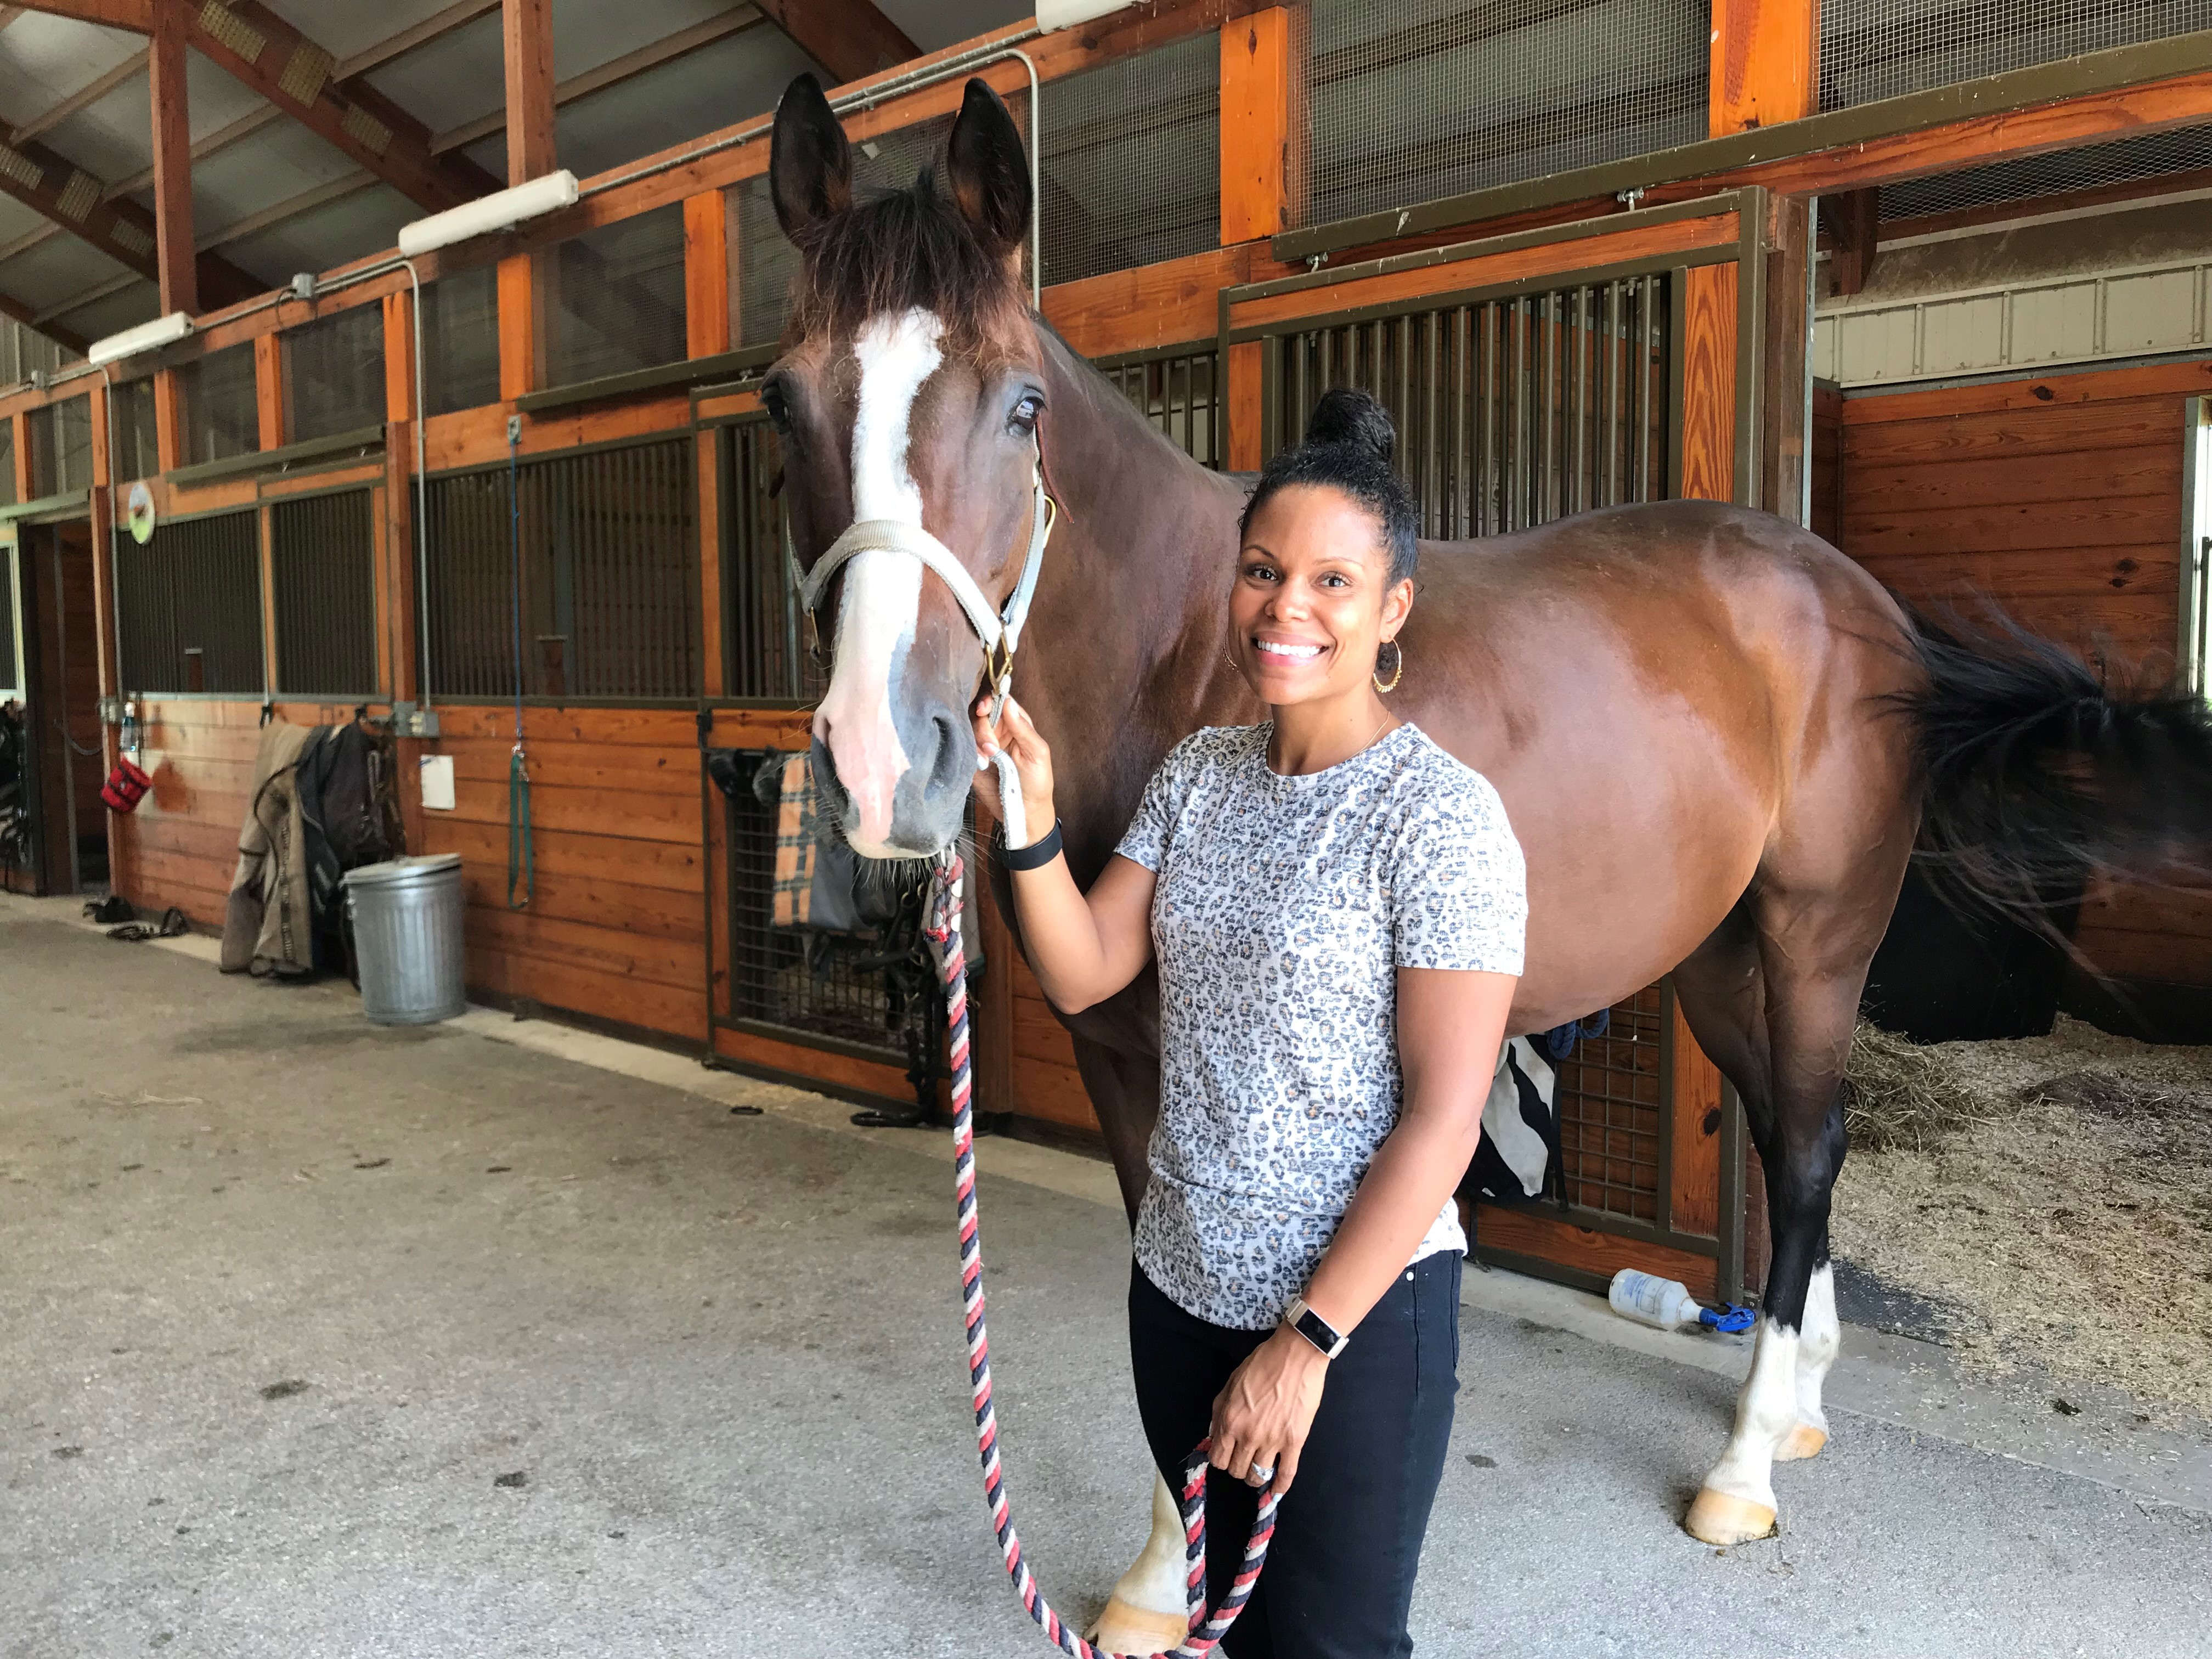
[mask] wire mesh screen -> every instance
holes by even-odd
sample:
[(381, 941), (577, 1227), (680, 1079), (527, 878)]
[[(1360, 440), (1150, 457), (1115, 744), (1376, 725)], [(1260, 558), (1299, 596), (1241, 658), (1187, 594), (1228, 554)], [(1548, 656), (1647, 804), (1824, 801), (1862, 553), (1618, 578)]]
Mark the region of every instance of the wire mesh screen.
[(122, 684), (130, 691), (259, 696), (265, 689), (257, 509), (247, 509), (193, 520), (162, 521), (143, 547), (125, 532), (114, 538)]
[(430, 572), (426, 597), (431, 681), (439, 696), (498, 699), (516, 695), (516, 635), (522, 653), (521, 695), (544, 699), (688, 700), (698, 695), (698, 562), (691, 443), (688, 438), (524, 461), (513, 477), (504, 467), (433, 478), (427, 486)]
[[(799, 258), (775, 221), (767, 176), (746, 179), (729, 189), (729, 207), (738, 226), (738, 327), (742, 343), (757, 346), (778, 339), (790, 311), (790, 289), (799, 270)], [(924, 166), (936, 167), (942, 189), (942, 155), (954, 118), (949, 114), (861, 141), (851, 149), (855, 201), (912, 185)], [(1027, 135), (1029, 100), (1025, 91), (1006, 100), (1017, 126)], [(1056, 88), (1048, 86), (1043, 96), (1049, 102)]]
[(380, 305), (361, 305), (286, 331), (280, 336), (287, 440), (296, 443), (382, 424), (386, 412), (383, 315)]
[(545, 307), (544, 374), (548, 386), (570, 385), (678, 362), (687, 355), (683, 210), (679, 203), (592, 230), (551, 248), (542, 258), (550, 291)]
[(2097, 51), (2212, 28), (2212, 0), (1825, 0), (1819, 9), (1820, 108), (1837, 109), (1936, 88)]
[(253, 347), (247, 343), (217, 351), (184, 365), (176, 372), (185, 465), (210, 462), (257, 452), (260, 448)]
[(1049, 286), (1214, 248), (1219, 239), (1219, 58), (1217, 36), (1210, 32), (1052, 83), (1042, 93), (1039, 166), (1042, 282)]
[(487, 266), (439, 278), (422, 290), (422, 343), (424, 408), (429, 414), (442, 414), (499, 401), (499, 374), (496, 279), (495, 267)]
[(1879, 214), (1887, 222), (2033, 199), (2212, 168), (2212, 126), (2192, 126), (1972, 168), (1882, 187)]
[(1310, 329), (1271, 341), (1277, 446), (1300, 434), (1323, 392), (1337, 385), (1364, 387), (1389, 408), (1398, 427), (1401, 465), (1423, 503), (1425, 535), (1450, 538), (1522, 530), (1569, 513), (1668, 495), (1670, 330), (1668, 276), (1653, 274), (1464, 305), (1410, 311)]
[(15, 548), (0, 544), (0, 700), (21, 693), (17, 677), (17, 635)]
[(371, 490), (364, 489), (277, 502), (270, 507), (270, 558), (276, 631), (276, 689), (283, 695), (346, 697), (368, 696), (380, 690), (376, 654), (373, 498)]
[(1557, 1099), (1561, 1133), (1561, 1163), (1566, 1198), (1572, 1204), (1641, 1220), (1658, 1220), (1657, 1194), (1667, 1175), (1662, 1117), (1666, 1107), (1663, 1034), (1666, 1014), (1662, 993), (1655, 986), (1613, 1007), (1606, 1036), (1583, 1039), (1557, 1068)]
[(123, 483), (156, 476), (160, 471), (157, 447), (154, 380), (149, 377), (117, 384), (113, 388), (113, 441), (117, 450), (115, 475)]
[(92, 434), (89, 397), (82, 397), (31, 411), (25, 421), (29, 446), (32, 499), (89, 489), (92, 483)]
[(1618, 159), (1707, 136), (1710, 10), (1703, 0), (1313, 0), (1310, 23), (1310, 222), (1321, 222)]
[(1097, 360), (1093, 365), (1145, 415), (1154, 428), (1203, 465), (1218, 470), (1222, 462), (1217, 348), (1207, 347), (1146, 352)]
[(771, 424), (763, 419), (744, 421), (722, 429), (725, 682), (732, 697), (811, 703), (826, 690), (826, 675), (807, 647), (806, 625), (787, 575), (781, 499), (774, 493), (780, 462)]
[[(729, 988), (726, 1016), (873, 1051), (885, 1060), (909, 1066), (936, 1033), (925, 975), (912, 995), (868, 959), (880, 946), (871, 938), (823, 933), (775, 923), (775, 871), (779, 807), (747, 790), (726, 799)], [(738, 751), (747, 775), (782, 760), (774, 750)]]

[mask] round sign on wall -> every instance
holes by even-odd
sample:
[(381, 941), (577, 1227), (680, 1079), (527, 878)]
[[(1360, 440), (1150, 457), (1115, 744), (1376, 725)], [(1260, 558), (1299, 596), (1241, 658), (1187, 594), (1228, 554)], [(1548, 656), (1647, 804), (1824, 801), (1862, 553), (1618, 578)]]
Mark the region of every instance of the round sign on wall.
[(139, 481), (131, 486), (127, 497), (126, 507), (128, 526), (135, 542), (142, 546), (149, 541), (155, 527), (156, 514), (151, 492), (146, 482)]

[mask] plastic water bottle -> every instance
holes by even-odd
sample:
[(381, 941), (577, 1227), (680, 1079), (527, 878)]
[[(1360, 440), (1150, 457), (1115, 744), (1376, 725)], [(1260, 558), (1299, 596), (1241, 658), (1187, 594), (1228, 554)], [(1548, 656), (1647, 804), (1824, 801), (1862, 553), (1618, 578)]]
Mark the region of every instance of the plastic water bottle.
[(1664, 1330), (1699, 1324), (1704, 1310), (1682, 1283), (1631, 1268), (1621, 1268), (1613, 1278), (1608, 1292), (1608, 1303), (1619, 1315)]

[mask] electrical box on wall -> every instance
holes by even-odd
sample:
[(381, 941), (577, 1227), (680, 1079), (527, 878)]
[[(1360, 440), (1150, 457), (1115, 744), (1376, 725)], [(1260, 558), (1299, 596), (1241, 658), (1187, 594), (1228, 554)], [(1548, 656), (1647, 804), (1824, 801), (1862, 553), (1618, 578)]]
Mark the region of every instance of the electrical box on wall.
[(440, 735), (440, 726), (435, 709), (420, 707), (412, 702), (404, 700), (393, 702), (391, 717), (391, 729), (395, 737), (410, 738), (434, 738)]

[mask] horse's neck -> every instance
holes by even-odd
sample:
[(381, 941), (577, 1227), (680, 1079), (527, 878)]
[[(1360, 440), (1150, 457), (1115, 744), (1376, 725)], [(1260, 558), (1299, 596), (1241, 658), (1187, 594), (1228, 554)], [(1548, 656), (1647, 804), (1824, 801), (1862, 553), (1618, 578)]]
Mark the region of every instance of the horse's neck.
[(1054, 793), (1079, 865), (1100, 866), (1126, 827), (1146, 780), (1171, 744), (1200, 725), (1256, 718), (1257, 707), (1224, 658), (1227, 600), (1243, 490), (1162, 438), (1123, 395), (1050, 334), (1040, 331), (1048, 381), (1044, 443), (1050, 482), (1066, 512), (1051, 542), (1038, 593), (1036, 631), (1024, 633), (1020, 696), (1060, 757)]

